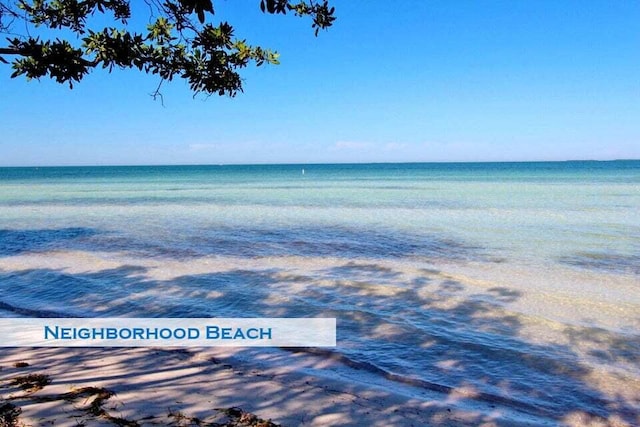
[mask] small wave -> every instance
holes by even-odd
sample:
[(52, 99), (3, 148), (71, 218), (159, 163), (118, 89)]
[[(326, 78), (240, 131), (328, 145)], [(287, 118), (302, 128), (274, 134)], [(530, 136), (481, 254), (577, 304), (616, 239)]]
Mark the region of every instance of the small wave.
[(26, 317), (45, 318), (62, 318), (79, 317), (77, 316), (71, 316), (60, 312), (48, 310), (36, 309), (31, 309), (17, 306), (7, 303), (3, 301), (0, 301), (0, 310), (8, 312), (12, 314)]
[(96, 230), (90, 228), (76, 227), (68, 227), (70, 228), (50, 229), (26, 229), (22, 230), (0, 229), (0, 256), (5, 255), (16, 255), (25, 252), (48, 250), (52, 249), (61, 244), (66, 244), (71, 241), (78, 239), (86, 238), (97, 234)]
[[(390, 372), (370, 362), (355, 360), (344, 354), (321, 348), (291, 347), (281, 349), (289, 352), (310, 354), (321, 356), (324, 360), (329, 359), (351, 368), (368, 372), (393, 382), (431, 391), (450, 395), (454, 394), (474, 400), (499, 405), (517, 410), (531, 415), (547, 417), (553, 419), (558, 418), (558, 413), (550, 408), (545, 407), (535, 403), (530, 403), (505, 396), (474, 390), (470, 392), (463, 389), (433, 382), (422, 379)], [(585, 411), (586, 414), (596, 417), (600, 417), (604, 415), (596, 412)], [(600, 402), (603, 408), (611, 402), (603, 401)]]

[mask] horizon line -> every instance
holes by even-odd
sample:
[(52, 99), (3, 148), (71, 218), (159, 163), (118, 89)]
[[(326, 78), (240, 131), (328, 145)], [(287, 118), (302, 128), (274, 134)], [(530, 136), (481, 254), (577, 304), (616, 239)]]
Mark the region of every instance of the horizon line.
[(576, 159), (554, 160), (510, 160), (488, 161), (479, 160), (477, 161), (416, 161), (362, 162), (280, 162), (269, 163), (267, 162), (259, 163), (178, 163), (172, 164), (168, 163), (130, 164), (85, 164), (51, 165), (0, 165), (0, 168), (55, 168), (104, 167), (173, 167), (190, 166), (201, 167), (242, 166), (294, 166), (317, 165), (373, 165), (432, 164), (501, 164), (524, 163), (558, 163), (581, 162), (599, 162), (597, 163), (609, 162), (640, 161), (640, 158), (630, 158), (628, 159), (610, 159), (606, 160), (594, 159)]

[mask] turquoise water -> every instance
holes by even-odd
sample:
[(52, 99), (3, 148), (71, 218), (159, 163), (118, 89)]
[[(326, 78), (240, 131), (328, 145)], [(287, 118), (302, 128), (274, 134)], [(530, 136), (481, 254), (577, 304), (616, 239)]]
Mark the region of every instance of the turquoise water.
[(607, 162), (212, 166), (30, 168), (0, 168), (0, 308), (2, 315), (77, 316), (330, 316), (338, 318), (338, 346), (335, 350), (346, 362), (392, 380), (438, 390), (470, 390), (468, 398), (490, 400), (558, 421), (575, 413), (636, 423), (640, 399), (640, 161)]

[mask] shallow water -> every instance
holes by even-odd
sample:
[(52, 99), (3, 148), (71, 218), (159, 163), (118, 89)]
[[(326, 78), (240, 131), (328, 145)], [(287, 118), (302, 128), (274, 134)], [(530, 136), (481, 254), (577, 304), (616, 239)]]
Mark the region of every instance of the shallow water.
[(440, 391), (463, 390), (469, 398), (493, 401), (558, 421), (578, 412), (637, 424), (640, 403), (640, 161), (548, 163), (158, 167), (68, 168), (0, 168), (0, 313), (4, 316), (146, 316), (159, 317), (330, 316), (338, 318), (338, 347), (334, 350), (348, 363), (383, 377)]

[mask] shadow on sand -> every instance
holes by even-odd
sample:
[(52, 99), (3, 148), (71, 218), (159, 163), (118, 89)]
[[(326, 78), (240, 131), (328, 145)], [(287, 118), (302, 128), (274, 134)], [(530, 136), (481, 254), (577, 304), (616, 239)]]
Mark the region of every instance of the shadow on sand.
[[(318, 371), (324, 359), (338, 360), (348, 366), (418, 389), (446, 394), (458, 402), (477, 401), (506, 407), (518, 412), (560, 423), (569, 421), (639, 424), (637, 388), (629, 392), (627, 386), (638, 380), (617, 374), (606, 375), (607, 387), (593, 379), (599, 373), (575, 351), (576, 344), (593, 343), (598, 348), (587, 354), (604, 365), (620, 363), (639, 364), (640, 337), (620, 335), (594, 328), (564, 327), (567, 344), (542, 344), (527, 340), (522, 332), (526, 318), (507, 309), (508, 304), (521, 297), (519, 290), (491, 286), (482, 292), (469, 293), (467, 285), (435, 270), (422, 270), (420, 274), (408, 279), (405, 273), (374, 263), (347, 262), (342, 266), (318, 269), (307, 275), (292, 274), (282, 269), (253, 271), (237, 270), (178, 277), (164, 281), (150, 279), (145, 268), (133, 265), (76, 275), (50, 268), (1, 272), (2, 309), (19, 315), (48, 317), (68, 315), (88, 316), (201, 317), (334, 317), (338, 319), (338, 347), (331, 351), (307, 349), (274, 355), (274, 359), (291, 357), (301, 351), (319, 354)], [(270, 405), (290, 407), (291, 392), (279, 396), (268, 389), (256, 390), (247, 383), (230, 381), (234, 389), (225, 391), (230, 405), (242, 406), (243, 396), (252, 396), (243, 404), (258, 414)], [(42, 349), (37, 351), (45, 359), (52, 357), (61, 364), (79, 369), (100, 359), (106, 350), (85, 349), (71, 358), (64, 357), (66, 349)], [(340, 424), (358, 424), (360, 420), (350, 418), (352, 401), (336, 402), (330, 413), (343, 414)], [(149, 369), (149, 353), (127, 357), (128, 370), (135, 373)], [(197, 381), (207, 369), (221, 369), (212, 362), (201, 360), (190, 365), (198, 370)], [(210, 385), (193, 383), (191, 388), (176, 393), (202, 393), (211, 391)], [(314, 393), (296, 396), (297, 405), (314, 407)], [(126, 391), (129, 375), (108, 379)], [(137, 384), (142, 389), (169, 386), (160, 380)], [(443, 423), (442, 415), (435, 411), (424, 422), (436, 425)], [(493, 419), (486, 416), (464, 421), (470, 425)], [(338, 392), (348, 393), (355, 387), (346, 381)], [(385, 408), (390, 425), (395, 421), (390, 410), (403, 408)], [(263, 397), (264, 405), (254, 403), (256, 392)], [(170, 380), (188, 382), (189, 373)], [(176, 368), (156, 366), (155, 373)], [(175, 395), (177, 401), (190, 401), (187, 396)], [(95, 383), (104, 383), (106, 378), (96, 377)], [(111, 349), (106, 354), (127, 350)], [(155, 402), (170, 407), (172, 402)], [(32, 292), (35, 283), (39, 292)]]

